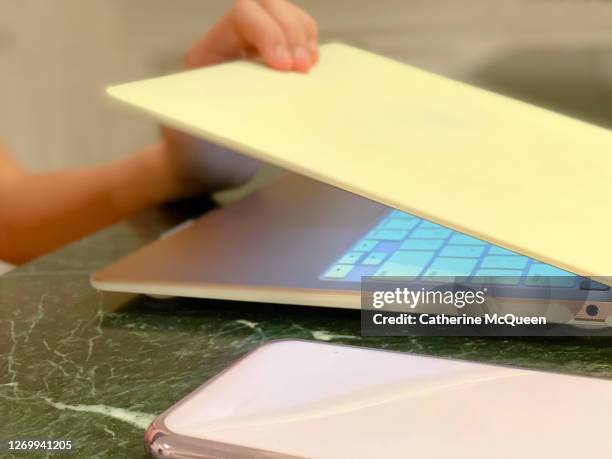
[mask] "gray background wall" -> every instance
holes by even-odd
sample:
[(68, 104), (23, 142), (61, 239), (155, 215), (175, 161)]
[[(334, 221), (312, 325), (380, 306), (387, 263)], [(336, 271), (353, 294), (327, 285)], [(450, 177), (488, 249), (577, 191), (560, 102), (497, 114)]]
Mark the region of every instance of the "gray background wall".
[[(103, 89), (107, 84), (156, 75), (177, 69), (184, 50), (232, 3), (227, 1), (193, 0), (0, 0), (0, 137), (29, 168), (38, 170), (99, 163), (134, 150), (155, 136), (155, 127), (145, 120), (127, 114), (105, 101)], [(303, 0), (298, 3), (312, 13), (320, 22), (323, 40), (340, 40), (373, 50), (452, 77), (491, 88), (608, 126), (612, 126), (612, 2), (591, 0), (446, 0), (377, 0)]]

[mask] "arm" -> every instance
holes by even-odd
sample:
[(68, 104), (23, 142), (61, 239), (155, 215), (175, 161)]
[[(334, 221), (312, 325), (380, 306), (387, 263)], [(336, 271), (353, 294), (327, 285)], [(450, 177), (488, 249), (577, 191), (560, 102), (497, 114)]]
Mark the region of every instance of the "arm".
[[(35, 174), (28, 174), (0, 147), (0, 259), (19, 264), (151, 206), (167, 201), (210, 192), (242, 183), (252, 176), (258, 164), (253, 160), (171, 129), (164, 129), (163, 141), (110, 164), (90, 168)], [(209, 65), (246, 56), (260, 55), (269, 67), (279, 70), (308, 71), (318, 58), (316, 24), (308, 14), (285, 0), (238, 0), (232, 8), (188, 53), (185, 62), (187, 68)]]
[[(0, 181), (0, 259), (19, 264), (119, 220), (145, 208), (173, 198), (173, 181), (163, 166), (163, 144), (160, 143), (113, 163), (96, 167), (35, 174), (20, 173), (2, 174)], [(0, 165), (4, 165), (10, 161), (8, 154), (0, 152)]]

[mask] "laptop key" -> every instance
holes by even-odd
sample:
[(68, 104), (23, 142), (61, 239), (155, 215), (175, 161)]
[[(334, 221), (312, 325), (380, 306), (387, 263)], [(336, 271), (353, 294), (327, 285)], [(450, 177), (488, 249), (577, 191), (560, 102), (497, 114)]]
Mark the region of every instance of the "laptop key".
[(343, 279), (352, 271), (353, 267), (352, 265), (344, 265), (336, 264), (326, 272), (324, 276), (325, 278), (336, 279)]
[(435, 254), (433, 251), (427, 252), (424, 251), (420, 252), (397, 251), (389, 257), (389, 258), (380, 268), (375, 274), (375, 276), (396, 277), (405, 277), (414, 278), (418, 277)]
[(595, 281), (590, 279), (583, 279), (580, 283), (580, 289), (583, 290), (606, 291), (610, 290), (610, 287), (601, 283)]
[(375, 266), (380, 264), (384, 260), (387, 255), (385, 252), (374, 252), (372, 253), (371, 253), (363, 260), (361, 264), (363, 265), (370, 266)]
[(393, 218), (388, 220), (383, 224), (382, 229), (399, 230), (409, 230), (413, 228), (417, 225), (418, 221), (417, 219), (401, 219)]
[(401, 211), (395, 210), (388, 215), (392, 218), (398, 218), (408, 220), (418, 220), (416, 221), (422, 220), (415, 216)]
[(485, 246), (488, 244), (481, 240), (462, 234), (454, 234), (448, 243), (452, 245), (468, 245)]
[(401, 250), (422, 250), (427, 251), (436, 250), (440, 248), (443, 244), (445, 240), (421, 239), (413, 239), (409, 238), (402, 243), (400, 247)]
[(414, 230), (411, 236), (412, 238), (429, 239), (446, 239), (452, 232), (452, 230), (444, 228), (436, 229), (419, 229)]
[(409, 231), (395, 230), (375, 230), (368, 234), (367, 239), (381, 240), (396, 241), (400, 241), (404, 239), (407, 235)]
[(447, 258), (442, 257), (436, 258), (426, 272), (424, 276), (452, 276), (469, 277), (476, 265), (478, 260), (477, 259), (463, 258)]
[(440, 256), (447, 257), (479, 258), (481, 256), (484, 250), (484, 247), (474, 246), (452, 246), (448, 245), (441, 251)]
[(428, 229), (448, 229), (438, 224), (434, 223), (430, 221), (425, 220), (420, 223), (419, 228)]
[(350, 252), (346, 254), (337, 262), (340, 264), (355, 264), (362, 257), (363, 253), (361, 252)]
[(531, 286), (552, 287), (571, 287), (574, 285), (577, 278), (574, 274), (568, 272), (550, 265), (542, 264), (534, 264), (530, 267), (524, 284)]
[(472, 280), (473, 283), (480, 284), (515, 285), (519, 284), (523, 272), (522, 270), (500, 269), (479, 269)]
[(369, 240), (364, 240), (359, 242), (354, 246), (352, 250), (357, 251), (368, 252), (374, 249), (378, 243), (377, 241)]
[(500, 255), (517, 256), (521, 256), (515, 252), (496, 246), (491, 246), (488, 251), (488, 255)]
[(486, 256), (483, 261), (481, 265), (482, 268), (490, 268), (513, 269), (524, 269), (528, 262), (528, 258), (521, 256)]

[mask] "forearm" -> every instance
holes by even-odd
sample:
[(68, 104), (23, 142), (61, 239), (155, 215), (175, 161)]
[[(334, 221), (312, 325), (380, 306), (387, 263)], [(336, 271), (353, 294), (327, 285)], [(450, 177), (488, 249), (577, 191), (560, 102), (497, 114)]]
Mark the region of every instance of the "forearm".
[(119, 161), (106, 165), (90, 168), (19, 176), (3, 183), (0, 189), (0, 259), (15, 263), (21, 263), (128, 216), (138, 211), (164, 201), (167, 192), (160, 149), (161, 145), (155, 145)]

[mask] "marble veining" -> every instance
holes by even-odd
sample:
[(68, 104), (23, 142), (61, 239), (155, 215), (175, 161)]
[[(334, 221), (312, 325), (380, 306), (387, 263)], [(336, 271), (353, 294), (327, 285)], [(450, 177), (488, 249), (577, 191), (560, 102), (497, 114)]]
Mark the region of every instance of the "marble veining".
[(353, 311), (173, 298), (160, 300), (145, 297), (97, 292), (88, 284), (89, 273), (152, 239), (176, 222), (155, 211), (118, 225), (0, 277), (0, 420), (0, 438), (73, 438), (77, 452), (69, 457), (142, 457), (143, 431), (153, 418), (239, 357), (262, 343), (273, 339), (294, 338), (341, 343), (482, 361), (608, 378), (612, 378), (612, 341), (606, 337), (521, 339), (438, 337), (365, 338), (360, 336), (359, 311)]
[(136, 411), (132, 411), (115, 407), (103, 405), (86, 405), (80, 404), (76, 405), (72, 405), (59, 402), (55, 402), (45, 397), (42, 398), (50, 405), (59, 410), (69, 410), (77, 412), (96, 413), (116, 419), (120, 420), (141, 429), (146, 429), (148, 425), (152, 422), (156, 415)]

